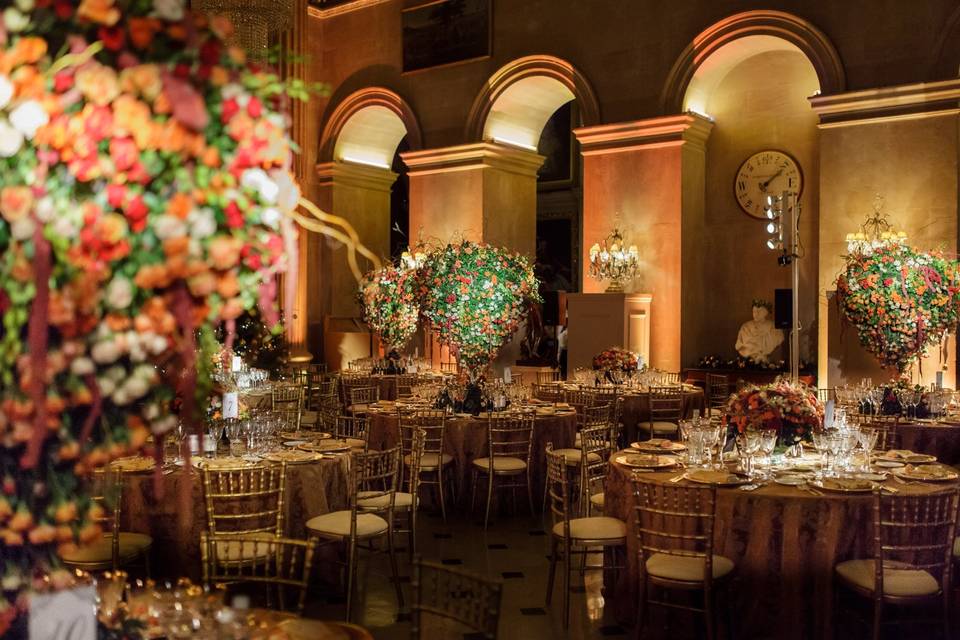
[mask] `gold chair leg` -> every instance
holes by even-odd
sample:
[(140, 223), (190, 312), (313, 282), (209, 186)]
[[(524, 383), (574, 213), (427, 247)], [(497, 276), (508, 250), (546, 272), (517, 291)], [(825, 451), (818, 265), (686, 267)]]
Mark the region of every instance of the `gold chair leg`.
[(571, 568), (572, 562), (570, 541), (565, 541), (564, 566), (563, 595), (563, 628), (568, 630), (569, 624)]
[(547, 587), (545, 602), (546, 606), (550, 606), (552, 599), (556, 569), (557, 557), (557, 539), (551, 535), (551, 543), (550, 562), (548, 574)]
[(489, 474), (487, 492), (487, 497), (484, 524), (484, 530), (487, 530), (493, 495), (495, 488), (495, 480), (493, 474)]
[(442, 518), (444, 523), (446, 523), (445, 503), (444, 496), (444, 484), (443, 480), (444, 476), (444, 466), (441, 464), (438, 468), (437, 475), (438, 473), (438, 487)]
[(347, 622), (353, 622), (353, 595), (355, 578), (357, 573), (357, 549), (356, 540), (351, 538), (349, 542), (348, 562), (347, 597), (347, 602), (346, 606), (347, 614)]
[(534, 514), (534, 504), (532, 490), (532, 484), (529, 465), (528, 466), (526, 478), (526, 487), (528, 498), (531, 518)]
[(402, 585), (400, 584), (397, 559), (394, 544), (393, 530), (391, 529), (388, 536), (388, 552), (390, 559), (392, 576), (395, 587), (399, 611), (404, 608), (404, 601), (402, 589)]

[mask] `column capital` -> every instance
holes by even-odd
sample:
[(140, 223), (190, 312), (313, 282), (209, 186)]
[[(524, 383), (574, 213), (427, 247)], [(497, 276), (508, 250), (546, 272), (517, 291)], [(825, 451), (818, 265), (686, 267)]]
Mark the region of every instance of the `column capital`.
[(581, 145), (581, 151), (584, 156), (605, 154), (659, 147), (689, 145), (703, 149), (713, 126), (712, 120), (692, 112), (633, 121), (576, 128), (574, 133)]
[(535, 176), (545, 158), (534, 151), (494, 142), (482, 142), (434, 149), (405, 152), (400, 156), (409, 169), (408, 175), (422, 175), (489, 168), (527, 176)]
[(333, 183), (384, 192), (389, 192), (398, 175), (389, 169), (370, 165), (339, 161), (318, 163), (315, 168), (319, 186), (327, 186)]
[(813, 96), (809, 100), (814, 111), (819, 116), (821, 129), (901, 120), (960, 114), (960, 78), (943, 81), (902, 85), (834, 94)]

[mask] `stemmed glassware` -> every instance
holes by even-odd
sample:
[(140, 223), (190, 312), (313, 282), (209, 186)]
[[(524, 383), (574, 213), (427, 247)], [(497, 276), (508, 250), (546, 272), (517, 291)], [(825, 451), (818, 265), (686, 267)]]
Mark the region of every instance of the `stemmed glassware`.
[(758, 452), (762, 445), (762, 433), (759, 431), (747, 431), (738, 437), (738, 443), (741, 453), (741, 462), (743, 471), (751, 478), (754, 474), (754, 457)]

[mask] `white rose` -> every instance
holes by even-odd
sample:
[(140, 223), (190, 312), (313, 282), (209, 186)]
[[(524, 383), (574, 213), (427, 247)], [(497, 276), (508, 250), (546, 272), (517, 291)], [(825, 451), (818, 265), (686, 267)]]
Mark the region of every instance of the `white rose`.
[(110, 396), (113, 403), (119, 406), (123, 406), (128, 404), (131, 400), (129, 395), (124, 388), (117, 388)]
[(160, 410), (157, 404), (151, 403), (144, 408), (143, 413), (143, 417), (149, 421), (152, 421), (159, 417), (160, 413)]
[(291, 212), (297, 208), (300, 197), (300, 189), (289, 172), (284, 170), (276, 170), (271, 172), (271, 176), (277, 185), (279, 190), (276, 204), (281, 211), (286, 212)]
[(158, 217), (154, 224), (154, 230), (157, 236), (162, 240), (179, 237), (186, 235), (187, 231), (185, 223), (180, 219), (170, 215), (165, 214)]
[(182, 20), (184, 16), (184, 3), (180, 0), (154, 0), (153, 4), (154, 10), (154, 15), (164, 20), (174, 22)]
[(124, 383), (123, 391), (129, 398), (136, 400), (144, 396), (149, 389), (149, 381), (136, 377), (131, 377)]
[(254, 168), (245, 170), (241, 177), (241, 184), (244, 188), (256, 190), (258, 193), (262, 202), (266, 204), (274, 204), (279, 194), (279, 187), (267, 174), (264, 170), (257, 168)]
[(93, 363), (88, 357), (81, 357), (74, 360), (71, 364), (70, 369), (73, 374), (77, 376), (84, 376), (93, 373), (95, 368)]
[(246, 94), (241, 84), (233, 83), (228, 83), (222, 87), (221, 92), (222, 98), (225, 100), (233, 98), (236, 99)]
[(114, 362), (120, 357), (120, 349), (118, 344), (113, 340), (109, 340), (96, 343), (91, 350), (91, 356), (95, 363), (106, 364)]
[(21, 575), (15, 572), (12, 572), (5, 574), (0, 582), (0, 587), (6, 591), (18, 591), (22, 583), (22, 579)]
[(262, 223), (274, 229), (278, 228), (281, 217), (280, 211), (273, 207), (269, 207), (262, 210), (261, 215), (261, 219)]
[(52, 221), (56, 214), (56, 207), (52, 197), (46, 196), (37, 201), (35, 208), (35, 212), (37, 219), (44, 223)]
[(8, 7), (3, 13), (3, 23), (7, 30), (12, 33), (23, 31), (29, 24), (29, 16), (14, 7)]
[(151, 423), (151, 431), (157, 435), (166, 433), (172, 430), (176, 425), (176, 418), (173, 416), (166, 416), (166, 417), (156, 420)]
[(60, 237), (72, 237), (76, 235), (77, 231), (77, 227), (72, 220), (65, 216), (58, 216), (53, 223), (53, 231)]
[(155, 355), (159, 355), (166, 351), (168, 347), (167, 339), (159, 335), (153, 337), (150, 341), (148, 347), (151, 353)]
[(132, 375), (133, 377), (144, 381), (148, 383), (154, 382), (157, 377), (156, 370), (153, 366), (148, 364), (149, 365), (140, 365), (134, 370)]
[(129, 348), (129, 357), (134, 362), (142, 362), (146, 360), (147, 354), (141, 341), (137, 340), (130, 343)]
[(27, 240), (33, 236), (36, 227), (33, 218), (25, 217), (17, 220), (11, 224), (11, 232), (14, 238), (20, 241)]
[(28, 139), (32, 139), (35, 135), (38, 128), (49, 123), (49, 117), (39, 102), (35, 100), (28, 100), (21, 103), (9, 113), (10, 123)]
[(119, 365), (114, 366), (109, 368), (105, 373), (107, 377), (117, 383), (120, 383), (123, 379), (127, 377), (127, 371), (123, 366)]
[(0, 109), (2, 109), (8, 105), (13, 95), (14, 87), (9, 79), (6, 75), (0, 74)]
[(133, 288), (129, 279), (123, 276), (117, 275), (110, 282), (106, 291), (106, 301), (109, 306), (116, 310), (120, 310), (128, 308), (133, 300)]
[(24, 136), (19, 130), (13, 127), (4, 119), (0, 119), (0, 157), (12, 157), (19, 152), (23, 145), (24, 141)]
[(102, 377), (97, 380), (101, 395), (104, 396), (108, 396), (114, 392), (116, 385), (114, 381), (106, 377)]
[(207, 208), (193, 210), (187, 220), (191, 223), (190, 235), (194, 238), (202, 239), (209, 237), (215, 233), (217, 229), (217, 224), (212, 210)]
[(16, 0), (15, 3), (18, 8), (24, 13), (28, 13), (33, 10), (35, 4), (34, 0)]

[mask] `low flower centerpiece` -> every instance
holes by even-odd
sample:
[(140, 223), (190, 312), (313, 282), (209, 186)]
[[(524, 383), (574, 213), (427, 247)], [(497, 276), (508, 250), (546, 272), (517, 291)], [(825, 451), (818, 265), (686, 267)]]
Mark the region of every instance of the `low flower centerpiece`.
[(780, 448), (786, 448), (791, 455), (799, 453), (798, 445), (802, 442), (812, 440), (812, 432), (823, 428), (824, 409), (815, 392), (805, 385), (782, 380), (762, 386), (749, 385), (732, 395), (726, 406), (722, 420), (730, 435), (735, 436), (750, 431), (777, 431)]
[(631, 377), (639, 368), (639, 359), (637, 355), (630, 351), (621, 347), (611, 347), (594, 356), (592, 362), (593, 369), (607, 381), (616, 384), (620, 384), (627, 378)]

